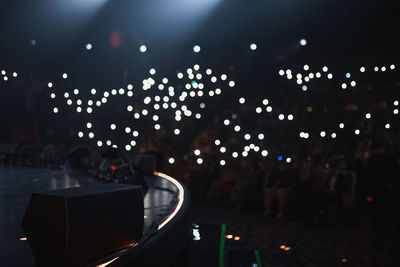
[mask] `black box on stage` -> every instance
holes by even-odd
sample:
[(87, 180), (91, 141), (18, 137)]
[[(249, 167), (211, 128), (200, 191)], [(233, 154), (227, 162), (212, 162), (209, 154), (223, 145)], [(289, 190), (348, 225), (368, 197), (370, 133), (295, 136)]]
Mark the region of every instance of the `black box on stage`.
[(91, 186), (55, 190), (38, 193), (33, 193), (22, 221), (22, 227), (34, 255), (39, 265), (54, 266), (60, 266), (102, 255), (120, 248), (125, 247), (139, 240), (142, 236), (144, 220), (144, 209), (142, 188), (138, 186), (115, 184), (103, 184)]

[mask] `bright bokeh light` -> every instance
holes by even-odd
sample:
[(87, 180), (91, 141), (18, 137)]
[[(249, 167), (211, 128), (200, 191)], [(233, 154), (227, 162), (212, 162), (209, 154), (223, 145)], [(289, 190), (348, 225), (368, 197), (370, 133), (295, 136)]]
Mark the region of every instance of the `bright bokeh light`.
[(366, 119), (370, 119), (371, 117), (371, 115), (372, 114), (368, 113), (365, 115)]
[(116, 129), (116, 125), (115, 124), (111, 124), (110, 127), (111, 130), (115, 130)]
[(91, 43), (87, 43), (86, 46), (86, 50), (91, 50), (93, 47)]
[(246, 139), (244, 140), (248, 140), (252, 137), (251, 136), (250, 134), (245, 134), (244, 138)]
[(142, 52), (143, 53), (147, 51), (147, 47), (145, 45), (141, 45), (139, 49), (141, 53)]
[(299, 42), (301, 46), (306, 46), (307, 44), (307, 40), (303, 38), (299, 41)]
[(390, 128), (390, 124), (386, 123), (388, 124), (385, 124), (385, 128), (388, 129)]
[(303, 69), (306, 71), (310, 70), (309, 69), (309, 64), (308, 66), (307, 64), (303, 66)]
[(261, 132), (258, 136), (259, 141), (260, 140), (263, 140), (264, 138), (264, 134), (262, 133)]
[(364, 73), (366, 69), (364, 68), (366, 67), (361, 67), (360, 70), (360, 72)]
[(215, 143), (215, 145), (219, 146), (221, 142), (219, 141), (221, 140), (216, 139), (214, 143)]
[(175, 160), (174, 158), (170, 157), (168, 161), (169, 161), (170, 164), (174, 164)]
[(201, 51), (201, 47), (199, 45), (195, 45), (193, 48), (193, 50), (195, 53), (199, 53)]
[(195, 155), (198, 156), (202, 153), (200, 151), (199, 149), (195, 149), (194, 152)]
[(245, 102), (245, 98), (241, 97), (239, 100), (240, 105), (241, 104), (244, 104)]
[(339, 126), (342, 130), (344, 127), (344, 123), (340, 123)]
[(326, 132), (325, 131), (321, 131), (320, 134), (321, 137), (325, 137), (326, 136)]
[(253, 43), (250, 44), (250, 48), (253, 52), (254, 51), (257, 49), (257, 44)]
[(221, 160), (220, 163), (221, 166), (225, 166), (226, 163), (225, 160)]

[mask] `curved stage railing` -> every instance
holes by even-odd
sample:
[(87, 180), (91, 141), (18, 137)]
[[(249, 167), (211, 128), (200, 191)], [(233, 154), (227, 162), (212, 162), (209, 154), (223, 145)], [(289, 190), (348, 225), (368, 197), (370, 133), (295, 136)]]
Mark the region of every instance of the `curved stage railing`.
[(101, 267), (108, 266), (177, 266), (182, 259), (179, 257), (185, 253), (185, 246), (190, 240), (190, 234), (191, 226), (189, 214), (190, 199), (190, 195), (186, 187), (176, 179), (163, 173), (155, 172), (153, 176), (147, 176), (146, 179), (149, 189), (144, 199), (145, 207), (145, 227), (143, 237), (137, 242), (100, 260), (88, 265)]

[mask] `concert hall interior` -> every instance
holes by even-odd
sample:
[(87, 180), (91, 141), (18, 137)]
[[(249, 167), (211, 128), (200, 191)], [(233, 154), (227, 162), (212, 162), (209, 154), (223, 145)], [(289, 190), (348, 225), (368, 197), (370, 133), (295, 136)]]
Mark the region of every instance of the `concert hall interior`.
[(0, 266), (219, 266), (400, 266), (400, 243), (400, 18), (396, 1), (292, 0), (281, 1), (235, 0), (38, 0), (0, 0)]

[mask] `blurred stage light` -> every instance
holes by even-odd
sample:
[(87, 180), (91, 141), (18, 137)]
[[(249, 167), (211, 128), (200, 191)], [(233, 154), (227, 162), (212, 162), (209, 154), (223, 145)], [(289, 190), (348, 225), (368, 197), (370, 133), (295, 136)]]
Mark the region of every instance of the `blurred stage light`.
[(147, 47), (145, 45), (141, 45), (139, 49), (141, 53), (142, 52), (143, 53), (147, 51)]
[(328, 79), (332, 79), (333, 78), (333, 74), (331, 73), (330, 72), (327, 76)]
[(50, 97), (53, 99), (57, 96), (53, 93), (51, 93)]
[(239, 103), (242, 104), (246, 103), (245, 102), (245, 97), (244, 99), (243, 97), (239, 99)]
[(259, 141), (260, 140), (263, 140), (264, 138), (264, 134), (262, 133), (261, 132), (258, 136)]
[(215, 143), (215, 145), (219, 146), (221, 142), (219, 141), (221, 140), (216, 139), (214, 143)]
[(94, 137), (94, 133), (92, 132), (91, 131), (88, 135), (90, 139), (93, 139)]
[(327, 72), (328, 70), (328, 68), (329, 67), (325, 66), (322, 68), (323, 72)]
[(68, 74), (67, 73), (63, 73), (62, 77), (63, 79), (67, 79), (68, 78)]
[(83, 132), (78, 132), (78, 137), (82, 138), (84, 136)]
[(325, 137), (326, 136), (326, 132), (325, 131), (321, 131), (320, 134), (321, 137)]
[(197, 160), (197, 164), (201, 165), (203, 163), (203, 159), (202, 158), (198, 158)]
[(193, 50), (195, 53), (199, 53), (201, 49), (199, 45), (195, 45), (193, 48)]
[(350, 73), (346, 73), (345, 77), (346, 75), (346, 78), (350, 78), (351, 76), (351, 74)]
[(393, 70), (395, 69), (395, 65), (393, 63), (391, 66), (390, 64), (390, 69)]
[(261, 154), (264, 158), (265, 157), (268, 155), (268, 151), (266, 150), (262, 150)]
[(339, 126), (342, 130), (344, 127), (344, 123), (340, 123)]
[(253, 44), (250, 44), (250, 48), (253, 52), (254, 51), (257, 49), (257, 45), (255, 43), (251, 43)]
[(368, 113), (365, 115), (366, 119), (370, 119), (371, 117), (371, 115), (372, 114)]
[(58, 108), (56, 107), (54, 107), (53, 110), (54, 113), (58, 113)]
[(363, 72), (361, 73), (365, 72), (366, 68), (365, 70), (365, 67), (361, 67), (360, 70), (360, 72)]
[(309, 70), (309, 66), (307, 64), (303, 66), (303, 68), (306, 72), (307, 71)]
[(346, 83), (342, 83), (341, 87), (343, 88), (341, 89), (346, 89), (347, 88), (347, 84)]
[(91, 50), (93, 47), (91, 43), (87, 43), (86, 46), (86, 50)]
[(355, 132), (356, 135), (359, 135), (360, 134), (360, 130), (358, 129), (356, 129)]
[(173, 164), (175, 161), (175, 159), (171, 157), (170, 157), (168, 161), (169, 161), (170, 164)]
[(251, 136), (250, 134), (245, 134), (244, 138), (246, 139), (244, 140), (248, 140), (252, 137)]
[(115, 124), (111, 124), (110, 126), (111, 130), (115, 130), (116, 129), (116, 125)]
[(235, 131), (238, 132), (239, 132), (241, 128), (240, 127), (239, 125), (236, 125), (234, 128)]
[(225, 166), (226, 163), (225, 160), (221, 160), (220, 163), (221, 166)]
[(86, 126), (87, 126), (88, 129), (92, 128), (92, 123), (88, 122)]
[(306, 46), (307, 44), (307, 40), (303, 38), (302, 38), (299, 43), (300, 43), (301, 46)]

